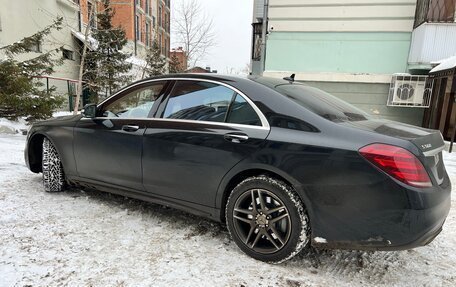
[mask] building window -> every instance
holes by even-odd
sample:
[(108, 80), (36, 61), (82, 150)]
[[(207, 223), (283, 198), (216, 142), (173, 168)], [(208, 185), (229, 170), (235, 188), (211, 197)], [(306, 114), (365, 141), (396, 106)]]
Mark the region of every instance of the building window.
[(136, 15), (136, 39), (137, 41), (141, 41), (141, 37), (140, 24), (140, 19), (139, 15)]
[(163, 27), (162, 22), (162, 7), (160, 4), (158, 14), (158, 25), (161, 27)]
[(156, 20), (155, 16), (152, 16), (152, 26), (155, 30), (156, 26)]
[(32, 47), (31, 45), (30, 51), (38, 53), (41, 53), (42, 51), (41, 42), (37, 41)]
[(73, 60), (74, 60), (74, 52), (66, 49), (62, 48), (62, 54), (64, 59)]
[(162, 53), (166, 58), (166, 37), (163, 37), (164, 43), (163, 41), (162, 48)]
[(455, 22), (456, 0), (418, 0), (416, 10), (415, 21), (414, 26), (415, 28), (424, 23), (451, 23)]
[(158, 41), (159, 48), (162, 54), (162, 35), (163, 34), (159, 33), (159, 43)]
[(149, 46), (150, 46), (150, 23), (148, 22), (146, 22), (145, 29), (146, 29), (145, 33), (146, 41), (146, 45)]
[(256, 23), (252, 24), (253, 28), (252, 47), (252, 60), (257, 61), (261, 60), (261, 54), (262, 34), (262, 23)]
[(145, 5), (145, 10), (146, 14), (150, 15), (150, 0), (146, 0)]
[(140, 6), (141, 2), (140, 4), (140, 0), (135, 0), (135, 4), (138, 6)]

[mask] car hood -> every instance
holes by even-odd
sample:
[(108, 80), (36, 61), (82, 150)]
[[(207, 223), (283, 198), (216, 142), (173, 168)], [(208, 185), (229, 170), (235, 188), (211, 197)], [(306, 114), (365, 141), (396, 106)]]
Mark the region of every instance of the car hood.
[(33, 126), (58, 125), (66, 125), (69, 123), (75, 122), (79, 120), (82, 116), (80, 115), (70, 115), (66, 116), (61, 116), (52, 118), (45, 120), (39, 121), (33, 124)]

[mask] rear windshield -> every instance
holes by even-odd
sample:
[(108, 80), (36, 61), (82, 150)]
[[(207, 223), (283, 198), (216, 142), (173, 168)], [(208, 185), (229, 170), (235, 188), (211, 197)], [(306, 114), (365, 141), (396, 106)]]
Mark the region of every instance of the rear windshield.
[(296, 83), (291, 84), (283, 84), (275, 85), (274, 89), (293, 100), (298, 104), (321, 116), (322, 117), (334, 122), (357, 121), (367, 120), (369, 117), (366, 113), (359, 109), (334, 96), (316, 88), (303, 85)]

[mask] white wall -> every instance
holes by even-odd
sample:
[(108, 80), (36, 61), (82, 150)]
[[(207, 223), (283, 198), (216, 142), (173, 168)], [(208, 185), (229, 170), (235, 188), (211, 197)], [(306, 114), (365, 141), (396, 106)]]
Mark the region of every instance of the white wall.
[(270, 0), (269, 9), (269, 27), (275, 31), (298, 32), (322, 32), (326, 31), (339, 32), (411, 32), (413, 28), (416, 0)]
[[(52, 23), (58, 16), (64, 17), (63, 25), (63, 29), (59, 31), (54, 31), (46, 38), (42, 44), (42, 52), (46, 52), (50, 50), (58, 48), (62, 46), (66, 49), (74, 51), (75, 61), (64, 60), (63, 64), (55, 68), (56, 72), (51, 76), (72, 79), (78, 79), (79, 57), (76, 42), (71, 33), (71, 29), (78, 31), (78, 6), (73, 4), (71, 0), (48, 0), (44, 1), (32, 0), (17, 0), (13, 1), (7, 0), (0, 0), (0, 20), (1, 24), (0, 35), (0, 47), (16, 42), (41, 30)], [(63, 95), (67, 93), (67, 82), (51, 80), (49, 84), (57, 86), (58, 92)], [(29, 57), (40, 55), (39, 53), (21, 56), (18, 60), (23, 60)], [(62, 57), (60, 50), (55, 57)]]
[(415, 29), (412, 34), (412, 40), (409, 61), (410, 64), (424, 64), (444, 59), (456, 55), (456, 24), (452, 23), (424, 23)]

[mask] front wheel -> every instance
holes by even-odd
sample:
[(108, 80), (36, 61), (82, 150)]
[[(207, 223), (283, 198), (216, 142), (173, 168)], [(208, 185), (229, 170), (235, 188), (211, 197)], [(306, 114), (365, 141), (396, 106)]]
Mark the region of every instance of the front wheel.
[(62, 163), (61, 162), (60, 157), (54, 145), (45, 137), (43, 141), (42, 158), (42, 164), (43, 182), (45, 191), (50, 192), (59, 192), (64, 190), (65, 180)]
[(228, 229), (233, 239), (240, 249), (248, 255), (259, 260), (272, 263), (280, 263), (291, 258), (300, 252), (309, 242), (310, 229), (308, 216), (300, 199), (290, 187), (281, 181), (265, 176), (249, 177), (235, 187), (229, 197), (226, 209), (226, 220)]

